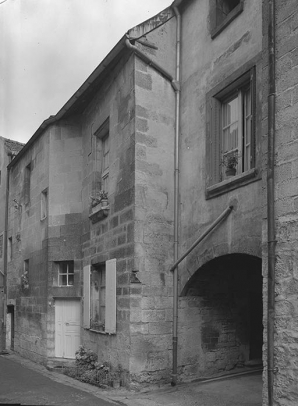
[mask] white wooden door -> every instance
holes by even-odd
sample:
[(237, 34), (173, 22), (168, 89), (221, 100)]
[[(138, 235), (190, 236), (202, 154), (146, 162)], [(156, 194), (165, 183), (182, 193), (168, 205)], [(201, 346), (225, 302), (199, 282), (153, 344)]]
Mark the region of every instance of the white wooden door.
[(55, 356), (65, 358), (75, 358), (75, 353), (78, 349), (80, 344), (80, 300), (56, 300), (55, 303)]

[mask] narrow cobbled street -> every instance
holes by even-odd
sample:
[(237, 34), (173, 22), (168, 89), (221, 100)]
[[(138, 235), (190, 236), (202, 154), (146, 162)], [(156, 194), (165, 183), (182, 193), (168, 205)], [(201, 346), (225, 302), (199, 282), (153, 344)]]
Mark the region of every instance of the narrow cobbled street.
[(180, 384), (173, 388), (169, 385), (157, 387), (144, 388), (140, 391), (130, 391), (123, 388), (116, 390), (107, 388), (103, 389), (80, 382), (54, 371), (49, 371), (44, 367), (23, 358), (14, 353), (7, 355), (0, 356), (0, 405), (14, 404), (27, 405), (52, 405), (57, 406), (61, 405), (68, 406), (72, 405), (105, 406), (119, 405), (140, 406), (262, 406), (262, 386), (261, 371), (207, 382), (196, 382), (185, 384)]
[(29, 361), (20, 359), (13, 355), (8, 355), (4, 356), (0, 356), (0, 405), (12, 404), (31, 405), (41, 405), (70, 406), (74, 405), (103, 406), (111, 406), (118, 403), (105, 400), (98, 397), (81, 389), (84, 385), (79, 382), (76, 389), (73, 384), (75, 381), (62, 375), (50, 372), (38, 365), (35, 365)]

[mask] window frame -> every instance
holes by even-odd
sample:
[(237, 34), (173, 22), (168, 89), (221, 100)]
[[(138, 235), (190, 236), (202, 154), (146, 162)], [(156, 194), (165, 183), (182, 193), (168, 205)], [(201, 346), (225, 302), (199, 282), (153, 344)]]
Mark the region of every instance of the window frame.
[[(111, 259), (101, 263), (92, 261), (92, 265), (85, 265), (83, 269), (83, 327), (91, 332), (101, 334), (116, 334), (116, 318), (117, 308), (116, 304), (117, 290), (117, 263), (116, 259)], [(105, 300), (105, 318), (104, 329), (100, 330), (96, 330), (91, 327), (91, 269), (104, 264), (105, 266), (106, 276), (105, 281), (106, 285)]]
[(238, 5), (237, 5), (233, 8), (222, 22), (218, 23), (217, 22), (217, 3), (216, 5), (217, 0), (210, 0), (210, 12), (211, 34), (211, 38), (213, 39), (221, 33), (239, 14), (241, 14), (244, 8), (244, 0), (240, 0)]
[[(257, 117), (256, 104), (256, 59), (239, 69), (233, 74), (206, 94), (206, 199), (213, 197), (251, 182), (258, 176), (259, 172), (257, 168), (256, 149), (256, 121)], [(222, 104), (238, 91), (245, 88), (250, 83), (251, 91), (251, 106), (252, 110), (251, 133), (251, 155), (252, 157), (251, 168), (240, 173), (228, 179), (221, 179), (221, 163), (222, 159), (221, 144), (222, 140), (221, 115)]]
[[(106, 292), (106, 268), (105, 263), (99, 263), (91, 267), (90, 284), (90, 329), (96, 331), (101, 332), (105, 332), (105, 324)], [(98, 301), (98, 309), (99, 320), (95, 321), (93, 312), (96, 306), (93, 301)], [(97, 281), (98, 281), (98, 289), (94, 288), (97, 293), (95, 298), (94, 293), (95, 295), (93, 287)], [(96, 272), (98, 274), (97, 278), (98, 280), (94, 280), (93, 276)]]
[(30, 163), (26, 165), (24, 172), (24, 199), (25, 205), (29, 204), (30, 203), (31, 195), (31, 185), (32, 167), (32, 162), (30, 162)]
[(41, 192), (41, 220), (45, 220), (48, 216), (48, 189), (46, 189)]
[(8, 263), (12, 262), (13, 258), (13, 245), (12, 236), (11, 236), (7, 238), (7, 261)]
[[(103, 190), (109, 194), (109, 172), (110, 167), (109, 163), (110, 153), (110, 139), (109, 122), (109, 118), (104, 121), (104, 123), (94, 132), (95, 140), (96, 140), (95, 145), (95, 172), (99, 173), (99, 178), (97, 182), (95, 182), (95, 194), (101, 190)], [(105, 165), (106, 161), (108, 161), (108, 165)], [(106, 145), (108, 147), (106, 150)], [(99, 187), (98, 182), (100, 185)]]
[[(75, 279), (74, 265), (74, 261), (58, 261), (56, 262), (57, 268), (57, 286), (60, 287), (65, 288), (69, 288), (73, 287), (75, 283), (74, 279)], [(60, 281), (63, 276), (66, 276), (67, 283), (66, 284), (61, 284)], [(67, 272), (60, 272), (61, 270), (64, 271), (63, 270), (62, 266), (65, 265), (67, 266)], [(68, 283), (69, 281), (69, 276), (73, 276), (73, 283), (71, 284)], [(71, 265), (72, 271), (73, 272), (69, 272), (69, 268)]]

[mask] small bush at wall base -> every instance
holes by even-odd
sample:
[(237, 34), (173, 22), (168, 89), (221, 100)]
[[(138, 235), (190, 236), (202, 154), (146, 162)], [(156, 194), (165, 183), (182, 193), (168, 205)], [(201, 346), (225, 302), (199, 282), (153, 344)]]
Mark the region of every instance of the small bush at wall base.
[(113, 369), (106, 363), (102, 364), (98, 362), (98, 358), (97, 354), (90, 350), (80, 346), (79, 350), (76, 352), (76, 356), (75, 367), (70, 367), (64, 368), (63, 373), (68, 376), (81, 381), (87, 383), (100, 387), (113, 386), (117, 386), (121, 385), (121, 379), (122, 369), (120, 364), (117, 369)]

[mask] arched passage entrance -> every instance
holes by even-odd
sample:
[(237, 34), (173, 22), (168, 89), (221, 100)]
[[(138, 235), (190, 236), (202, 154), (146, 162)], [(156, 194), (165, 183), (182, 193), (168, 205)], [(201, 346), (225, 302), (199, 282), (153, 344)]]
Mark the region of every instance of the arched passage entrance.
[(262, 356), (263, 331), (262, 322), (263, 307), (262, 302), (262, 284), (261, 259), (245, 254), (230, 254), (213, 259), (204, 265), (193, 275), (184, 288), (179, 303), (179, 361), (181, 374), (186, 376), (206, 377), (222, 373), (237, 368), (260, 363)]

